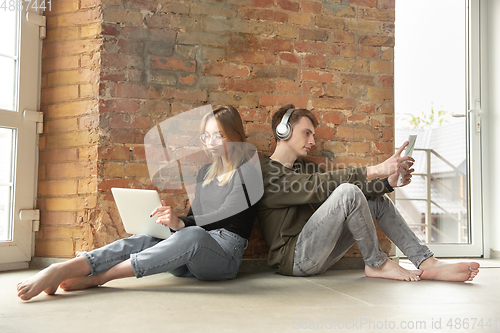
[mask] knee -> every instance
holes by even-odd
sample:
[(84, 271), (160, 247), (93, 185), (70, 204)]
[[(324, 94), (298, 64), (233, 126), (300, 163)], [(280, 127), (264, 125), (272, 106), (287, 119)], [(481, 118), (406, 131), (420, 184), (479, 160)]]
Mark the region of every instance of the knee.
[(194, 244), (198, 242), (207, 236), (207, 231), (204, 229), (198, 226), (194, 226), (190, 227), (186, 227), (181, 229), (174, 234), (178, 234), (178, 236), (182, 236), (184, 240), (188, 240)]
[(349, 183), (344, 183), (340, 185), (339, 185), (336, 190), (339, 194), (347, 199), (352, 199), (350, 200), (356, 199), (360, 196), (364, 196), (360, 188), (357, 186), (353, 184)]

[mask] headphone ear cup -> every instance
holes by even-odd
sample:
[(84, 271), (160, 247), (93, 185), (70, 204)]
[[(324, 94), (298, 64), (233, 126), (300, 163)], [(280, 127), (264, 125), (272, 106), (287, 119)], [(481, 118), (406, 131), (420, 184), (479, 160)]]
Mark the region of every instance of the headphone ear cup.
[(278, 138), (281, 140), (287, 140), (291, 135), (291, 127), (289, 123), (285, 123), (287, 124), (279, 124), (276, 129), (276, 133)]

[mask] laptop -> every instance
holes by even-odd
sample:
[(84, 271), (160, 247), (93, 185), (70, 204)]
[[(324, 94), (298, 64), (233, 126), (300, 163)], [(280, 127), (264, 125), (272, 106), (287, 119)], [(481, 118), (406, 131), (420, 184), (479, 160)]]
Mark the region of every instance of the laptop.
[(170, 228), (156, 222), (157, 216), (150, 217), (151, 213), (161, 204), (160, 196), (156, 190), (148, 190), (121, 188), (112, 188), (111, 190), (119, 212), (122, 222), (127, 233), (134, 234), (144, 234), (155, 237), (165, 239), (171, 235)]

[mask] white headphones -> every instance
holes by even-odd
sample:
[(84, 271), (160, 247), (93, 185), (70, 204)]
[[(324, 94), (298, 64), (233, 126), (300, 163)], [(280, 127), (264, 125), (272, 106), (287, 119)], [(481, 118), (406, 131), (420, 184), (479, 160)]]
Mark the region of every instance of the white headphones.
[(281, 140), (285, 140), (289, 139), (292, 133), (292, 128), (288, 121), (291, 115), (291, 114), (297, 109), (294, 108), (287, 110), (280, 123), (276, 128), (276, 133), (277, 137)]

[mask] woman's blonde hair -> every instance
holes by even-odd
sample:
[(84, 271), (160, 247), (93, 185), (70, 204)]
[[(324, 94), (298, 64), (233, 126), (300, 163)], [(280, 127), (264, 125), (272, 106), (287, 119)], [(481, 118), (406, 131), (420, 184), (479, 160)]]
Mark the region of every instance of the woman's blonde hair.
[[(208, 114), (202, 119), (200, 129), (201, 134), (205, 133), (206, 125), (209, 119), (214, 118), (216, 121), (219, 129), (230, 142), (246, 142), (246, 137), (241, 117), (237, 110), (232, 105), (227, 105), (216, 108), (213, 112)], [(231, 153), (227, 153), (227, 148), (224, 144), (224, 148), (227, 159), (227, 170), (224, 170), (224, 164), (221, 156), (215, 157), (204, 178), (202, 186), (204, 187), (213, 181), (218, 174), (224, 173), (223, 179), (219, 184), (219, 186), (223, 186), (232, 179), (235, 172), (242, 162), (249, 158), (248, 152), (244, 144), (236, 144), (230, 146), (234, 148)], [(211, 153), (204, 147), (205, 151), (209, 154)]]

